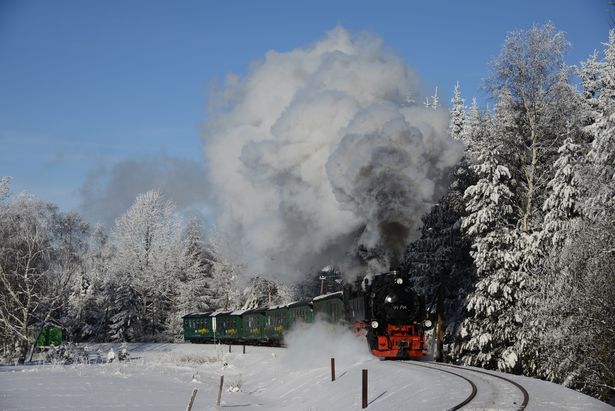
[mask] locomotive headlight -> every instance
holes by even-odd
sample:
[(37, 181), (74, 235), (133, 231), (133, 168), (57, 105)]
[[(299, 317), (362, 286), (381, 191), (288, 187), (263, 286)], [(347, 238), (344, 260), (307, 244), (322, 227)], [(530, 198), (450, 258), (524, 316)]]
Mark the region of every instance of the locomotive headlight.
[(391, 303), (392, 301), (392, 297), (388, 296), (385, 298), (385, 302), (387, 303)]
[(428, 319), (427, 318), (424, 322), (424, 326), (428, 328), (430, 328), (432, 325), (432, 321)]
[(397, 278), (396, 281), (397, 284), (399, 285), (403, 284), (403, 279), (401, 278)]
[(371, 323), (371, 327), (374, 328), (378, 328), (379, 324), (377, 321), (372, 321)]

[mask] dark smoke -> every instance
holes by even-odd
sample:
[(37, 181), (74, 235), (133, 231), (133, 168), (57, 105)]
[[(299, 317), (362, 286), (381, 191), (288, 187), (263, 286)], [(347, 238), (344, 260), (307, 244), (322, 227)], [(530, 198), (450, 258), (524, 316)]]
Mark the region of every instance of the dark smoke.
[(447, 170), (461, 158), (462, 148), (447, 137), (447, 112), (416, 105), (413, 101), (423, 101), (415, 72), (375, 36), (368, 34), (354, 36), (338, 27), (314, 45), (284, 53), (268, 52), (262, 61), (252, 64), (244, 77), (232, 76), (213, 98), (211, 106), (221, 108), (209, 114), (203, 137), (211, 184), (220, 212), (217, 225), (231, 258), (243, 264), (246, 271), (298, 279), (304, 273), (332, 263), (347, 270), (366, 269), (356, 265), (358, 255), (375, 255), (376, 249), (388, 249), (388, 259), (398, 260), (405, 245), (416, 233), (421, 217), (446, 186), (443, 182)]

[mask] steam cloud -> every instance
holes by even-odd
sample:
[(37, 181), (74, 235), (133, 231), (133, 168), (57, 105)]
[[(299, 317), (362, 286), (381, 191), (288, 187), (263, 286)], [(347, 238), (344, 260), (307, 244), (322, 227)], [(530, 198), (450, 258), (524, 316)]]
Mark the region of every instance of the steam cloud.
[(291, 276), (319, 269), (329, 263), (353, 265), (357, 247), (386, 249), (394, 263), (405, 245), (414, 238), (421, 216), (442, 194), (448, 169), (458, 162), (463, 148), (447, 137), (447, 112), (424, 108), (413, 101), (422, 101), (417, 75), (392, 51), (382, 46), (380, 38), (367, 34), (352, 36), (343, 28), (336, 28), (312, 46), (283, 53), (269, 51), (263, 60), (252, 64), (245, 77), (230, 76), (223, 87), (211, 96), (212, 108), (203, 136), (211, 183), (220, 212), (217, 225), (234, 254), (230, 256), (244, 263), (248, 271), (267, 274)]
[(316, 322), (307, 324), (298, 323), (285, 335), (284, 340), (287, 347), (281, 354), (282, 362), (291, 369), (302, 370), (317, 367), (327, 367), (331, 358), (335, 358), (340, 371), (349, 366), (369, 360), (374, 358), (369, 351), (365, 338), (354, 333), (346, 327), (336, 326), (321, 320), (316, 320)]

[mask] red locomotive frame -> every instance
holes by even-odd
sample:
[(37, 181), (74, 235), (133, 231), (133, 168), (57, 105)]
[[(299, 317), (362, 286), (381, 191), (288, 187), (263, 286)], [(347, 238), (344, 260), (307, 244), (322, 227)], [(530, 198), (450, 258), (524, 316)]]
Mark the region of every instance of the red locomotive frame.
[[(400, 325), (387, 324), (386, 332), (382, 335), (377, 335), (374, 342), (369, 344), (371, 353), (375, 356), (382, 358), (391, 358), (408, 359), (424, 357), (427, 353), (426, 338), (423, 332), (419, 331), (420, 327), (417, 327), (416, 324)], [(370, 324), (363, 321), (358, 321), (354, 323), (355, 332), (366, 337), (370, 329)]]

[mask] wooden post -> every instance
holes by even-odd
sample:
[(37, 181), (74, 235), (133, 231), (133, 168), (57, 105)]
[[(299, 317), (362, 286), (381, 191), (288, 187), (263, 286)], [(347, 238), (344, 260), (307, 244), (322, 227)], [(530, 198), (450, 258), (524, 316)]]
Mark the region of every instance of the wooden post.
[(333, 358), (331, 358), (331, 381), (335, 381), (336, 380), (335, 373), (335, 359)]
[(437, 315), (436, 328), (434, 332), (435, 334), (435, 341), (436, 341), (434, 353), (434, 360), (437, 362), (442, 362), (444, 357), (443, 348), (444, 326), (444, 287), (440, 286), (437, 293), (437, 305), (436, 309)]
[(368, 407), (368, 370), (363, 368), (362, 373), (362, 409), (364, 409)]
[(197, 393), (198, 392), (197, 388), (194, 388), (188, 405), (186, 411), (191, 411), (192, 409), (193, 404)]
[(243, 354), (247, 353), (246, 352), (246, 346), (244, 343), (243, 348)]
[(221, 376), (219, 388), (216, 405), (220, 407), (221, 399), (222, 392), (224, 380), (224, 376)]

